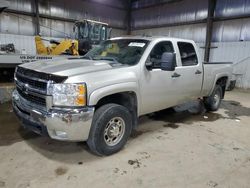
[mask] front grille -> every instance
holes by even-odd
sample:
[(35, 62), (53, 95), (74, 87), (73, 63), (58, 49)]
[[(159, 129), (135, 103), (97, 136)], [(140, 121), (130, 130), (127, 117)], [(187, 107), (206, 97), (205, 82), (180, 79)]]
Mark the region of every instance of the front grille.
[(59, 76), (51, 74), (48, 74), (20, 67), (18, 67), (16, 71), (15, 76), (16, 87), (18, 92), (20, 96), (32, 105), (42, 109), (46, 108), (46, 104), (47, 90), (47, 86), (49, 82), (56, 83), (60, 83), (67, 79), (67, 77), (65, 76)]
[(46, 99), (44, 98), (33, 95), (27, 92), (22, 91), (21, 89), (17, 87), (17, 90), (20, 96), (26, 100), (37, 105), (42, 106), (40, 107), (45, 107), (46, 105)]
[(27, 69), (20, 67), (18, 67), (16, 73), (16, 78), (17, 84), (22, 85), (27, 85), (31, 88), (29, 89), (34, 89), (39, 92), (43, 94), (46, 94), (47, 87), (47, 83), (50, 81), (54, 83), (60, 83), (67, 79), (67, 76), (61, 76), (39, 72), (32, 70)]
[(41, 81), (35, 80), (28, 78), (25, 76), (18, 73), (16, 73), (16, 79), (20, 82), (24, 84), (28, 84), (30, 86), (35, 88), (36, 89), (41, 89), (42, 91), (46, 91), (47, 87), (47, 82), (43, 82)]

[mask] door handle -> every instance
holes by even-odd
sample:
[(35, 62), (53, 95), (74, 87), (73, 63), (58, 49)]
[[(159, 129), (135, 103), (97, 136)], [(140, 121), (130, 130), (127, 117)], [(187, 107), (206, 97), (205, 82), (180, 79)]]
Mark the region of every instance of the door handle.
[(195, 74), (201, 74), (203, 73), (199, 70), (196, 70)]
[(176, 78), (181, 76), (181, 75), (175, 72), (172, 76), (172, 78)]

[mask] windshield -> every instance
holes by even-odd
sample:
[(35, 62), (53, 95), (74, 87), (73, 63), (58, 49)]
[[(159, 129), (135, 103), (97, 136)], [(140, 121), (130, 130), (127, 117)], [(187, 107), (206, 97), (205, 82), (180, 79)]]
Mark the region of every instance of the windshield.
[(115, 63), (127, 64), (128, 65), (133, 65), (137, 64), (145, 50), (147, 46), (149, 41), (145, 40), (131, 39), (120, 39), (116, 40), (108, 40), (102, 43), (98, 46), (89, 51), (84, 57), (85, 58), (96, 60), (106, 60), (111, 61)]
[(73, 32), (74, 30), (75, 39), (84, 39), (88, 38), (89, 34), (88, 25), (87, 23), (76, 23), (74, 27), (74, 28)]
[(91, 40), (95, 41), (99, 41), (100, 39), (101, 25), (95, 24), (93, 23), (90, 25), (91, 29), (91, 34), (90, 32), (91, 36)]

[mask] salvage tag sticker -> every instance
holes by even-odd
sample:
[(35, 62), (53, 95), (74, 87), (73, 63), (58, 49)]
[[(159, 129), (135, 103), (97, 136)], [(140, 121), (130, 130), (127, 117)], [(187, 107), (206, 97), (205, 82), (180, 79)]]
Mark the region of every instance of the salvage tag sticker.
[(130, 42), (128, 46), (135, 47), (139, 47), (143, 48), (145, 45), (145, 43), (133, 42), (131, 42), (131, 44)]

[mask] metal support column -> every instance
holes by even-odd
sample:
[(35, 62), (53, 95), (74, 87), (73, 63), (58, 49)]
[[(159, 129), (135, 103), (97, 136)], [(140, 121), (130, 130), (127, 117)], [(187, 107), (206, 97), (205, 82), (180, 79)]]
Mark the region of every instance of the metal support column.
[(131, 33), (131, 16), (132, 10), (131, 12), (132, 8), (132, 1), (130, 0), (128, 0), (127, 9), (127, 35), (130, 35)]
[(35, 9), (35, 23), (36, 31), (36, 35), (39, 35), (40, 33), (40, 29), (39, 14), (39, 8), (38, 1), (40, 0), (34, 0), (34, 3), (35, 7), (34, 5)]
[(208, 14), (207, 21), (206, 36), (205, 49), (204, 60), (205, 62), (209, 62), (210, 56), (211, 43), (212, 37), (213, 28), (214, 14), (216, 5), (216, 1), (218, 0), (208, 0)]

